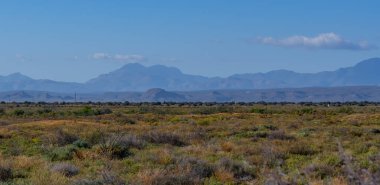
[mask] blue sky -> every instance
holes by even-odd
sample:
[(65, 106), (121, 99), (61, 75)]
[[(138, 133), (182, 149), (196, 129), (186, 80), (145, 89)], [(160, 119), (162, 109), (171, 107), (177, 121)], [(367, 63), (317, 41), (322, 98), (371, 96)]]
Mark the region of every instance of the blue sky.
[(226, 76), (237, 73), (265, 72), (278, 69), (287, 69), (299, 72), (314, 72), (334, 69), (353, 65), (362, 60), (373, 57), (380, 57), (380, 13), (378, 9), (380, 1), (330, 0), (307, 1), (301, 0), (274, 1), (268, 0), (257, 1), (247, 0), (234, 1), (228, 0), (110, 0), (66, 0), (62, 1), (40, 0), (5, 0), (0, 2), (0, 75), (6, 75), (17, 71), (34, 78), (82, 82), (96, 76), (116, 69), (128, 63), (136, 62), (147, 65), (159, 64), (177, 67), (186, 73), (210, 76)]

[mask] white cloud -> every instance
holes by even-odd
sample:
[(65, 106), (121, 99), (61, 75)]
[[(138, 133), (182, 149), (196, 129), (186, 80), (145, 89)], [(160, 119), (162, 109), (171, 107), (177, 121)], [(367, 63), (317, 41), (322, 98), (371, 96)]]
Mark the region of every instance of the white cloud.
[(100, 60), (110, 60), (125, 61), (129, 62), (130, 61), (142, 61), (146, 59), (144, 56), (140, 55), (133, 54), (131, 55), (117, 54), (113, 55), (106, 53), (94, 53), (92, 56), (93, 59)]
[(27, 57), (24, 55), (20, 54), (16, 54), (15, 58), (16, 56), (16, 60), (17, 59), (21, 61), (22, 62), (26, 62), (31, 60), (31, 58)]
[(297, 35), (281, 39), (276, 39), (272, 37), (260, 37), (255, 40), (262, 44), (272, 45), (286, 47), (296, 47), (316, 49), (331, 49), (354, 50), (368, 50), (373, 49), (376, 47), (367, 43), (366, 41), (356, 42), (349, 41), (334, 33), (323, 33), (314, 37), (310, 37)]
[(92, 56), (93, 59), (101, 60), (106, 59), (111, 59), (112, 58), (109, 54), (105, 53), (94, 53)]
[(145, 59), (145, 57), (140, 55), (125, 55), (117, 54), (112, 57), (116, 60), (127, 61), (140, 61)]

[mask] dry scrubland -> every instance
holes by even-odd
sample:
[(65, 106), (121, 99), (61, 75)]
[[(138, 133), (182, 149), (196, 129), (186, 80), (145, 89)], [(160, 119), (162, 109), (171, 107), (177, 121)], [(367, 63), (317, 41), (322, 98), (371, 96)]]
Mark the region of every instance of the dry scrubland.
[(187, 105), (143, 104), (139, 105), (87, 104), (8, 104), (2, 103), (0, 109), (0, 184), (12, 184), (57, 185), (64, 184), (79, 185), (164, 184), (280, 184), (380, 184), (380, 107), (375, 105), (342, 105), (338, 106), (289, 104), (285, 105), (266, 105), (262, 104), (248, 105)]

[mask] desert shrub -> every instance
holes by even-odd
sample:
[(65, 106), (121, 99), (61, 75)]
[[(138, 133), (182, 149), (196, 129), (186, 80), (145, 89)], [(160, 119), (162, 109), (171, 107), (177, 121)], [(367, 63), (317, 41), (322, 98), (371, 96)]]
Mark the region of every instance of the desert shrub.
[(173, 165), (169, 165), (166, 169), (159, 172), (155, 174), (150, 184), (159, 185), (176, 185), (199, 184), (203, 184), (204, 179), (211, 177), (214, 172), (214, 167), (206, 162), (202, 160), (196, 158), (190, 157), (181, 157), (176, 159)]
[(100, 144), (99, 152), (104, 155), (111, 158), (123, 158), (129, 155), (130, 155), (130, 150), (129, 152), (130, 147), (128, 142), (126, 142), (124, 136), (120, 135), (117, 135), (113, 134), (103, 139), (101, 143)]
[(352, 130), (348, 133), (352, 136), (355, 137), (361, 137), (363, 134), (364, 133), (360, 130)]
[(266, 178), (264, 184), (265, 185), (289, 185), (291, 184), (284, 180), (284, 177), (277, 172), (271, 172), (266, 174)]
[(249, 180), (254, 178), (254, 169), (252, 168), (247, 164), (245, 164), (241, 162), (234, 161), (228, 158), (222, 158), (221, 160), (220, 158), (219, 164), (218, 164), (220, 168), (230, 172), (235, 175), (233, 177), (239, 180)]
[(74, 180), (71, 184), (72, 185), (103, 185), (101, 181), (100, 180), (92, 179), (78, 179)]
[[(7, 141), (6, 146), (7, 146), (4, 151), (3, 149), (3, 154), (7, 154), (13, 156), (18, 156), (22, 154), (24, 150), (23, 151), (22, 142), (22, 141), (18, 139), (20, 138), (14, 138), (14, 141), (8, 140), (8, 143)], [(9, 142), (10, 141), (12, 142)]]
[(209, 177), (213, 175), (214, 170), (213, 166), (202, 160), (196, 158), (188, 157), (184, 157), (186, 158), (181, 158), (177, 159), (177, 162), (176, 162), (178, 166), (181, 171), (185, 171), (188, 170), (189, 175), (201, 179)]
[(79, 172), (79, 168), (71, 164), (67, 163), (59, 163), (54, 165), (53, 165), (51, 169), (51, 171), (55, 172), (60, 173), (67, 177), (71, 177), (77, 175)]
[[(42, 167), (37, 170), (32, 171), (30, 175), (30, 178), (28, 179), (29, 183), (24, 184), (26, 185), (66, 185), (69, 183), (67, 178), (64, 176), (58, 173), (54, 173), (49, 169), (46, 167)], [(19, 183), (14, 183), (17, 184)]]
[(77, 147), (80, 148), (90, 148), (90, 147), (89, 143), (81, 139), (77, 139), (79, 140), (74, 141), (72, 144)]
[(301, 129), (297, 134), (298, 136), (303, 137), (308, 137), (311, 133), (315, 131), (314, 129), (310, 128), (303, 128), (305, 129)]
[[(9, 124), (11, 123), (8, 121), (0, 120), (0, 126), (10, 125)], [(0, 114), (0, 116), (1, 116), (1, 115)]]
[(98, 109), (94, 110), (94, 115), (98, 115), (111, 114), (113, 111), (111, 109), (107, 108), (101, 108), (103, 109)]
[(282, 164), (286, 157), (284, 153), (280, 152), (278, 149), (271, 145), (267, 144), (265, 145), (263, 145), (260, 150), (261, 150), (261, 154), (263, 161), (264, 165), (271, 167), (280, 166), (278, 165)]
[(6, 113), (4, 109), (2, 108), (0, 108), (0, 115), (4, 115)]
[(252, 113), (263, 114), (268, 114), (271, 112), (267, 110), (268, 109), (258, 108), (252, 108), (251, 111)]
[(271, 139), (286, 140), (290, 140), (295, 139), (294, 137), (286, 134), (283, 130), (278, 130), (280, 131), (274, 131), (268, 134), (268, 138)]
[(121, 179), (113, 173), (107, 170), (103, 170), (100, 175), (99, 174), (100, 178), (94, 179), (78, 179), (73, 182), (72, 185), (125, 185), (126, 183)]
[(311, 147), (309, 145), (303, 144), (296, 144), (292, 146), (291, 145), (288, 149), (288, 151), (290, 154), (299, 155), (313, 155), (318, 151), (316, 151)]
[(0, 164), (0, 182), (4, 182), (9, 180), (13, 178), (13, 172), (12, 168), (8, 165), (4, 164)]
[(50, 142), (53, 144), (57, 144), (58, 146), (62, 146), (73, 143), (74, 142), (79, 139), (76, 135), (69, 133), (61, 129), (58, 129), (55, 133), (53, 137)]
[(150, 132), (144, 135), (143, 134), (143, 139), (149, 142), (159, 144), (169, 144), (175, 146), (185, 146), (186, 144), (182, 139), (181, 137), (173, 133), (168, 133), (160, 132), (154, 131), (156, 132)]
[(70, 160), (72, 159), (74, 155), (77, 150), (77, 148), (76, 147), (72, 145), (68, 145), (68, 146), (54, 148), (49, 151), (47, 155), (50, 160), (53, 161), (57, 161)]
[(125, 125), (126, 124), (136, 124), (136, 121), (133, 119), (127, 116), (120, 116), (116, 118), (116, 122), (119, 124)]
[(363, 154), (369, 152), (370, 147), (371, 149), (371, 144), (369, 143), (356, 143), (352, 145), (352, 150), (354, 154)]
[(21, 109), (15, 109), (12, 114), (15, 116), (23, 116), (25, 113), (25, 111)]
[(79, 116), (88, 116), (95, 115), (95, 110), (93, 110), (90, 106), (86, 106), (84, 107), (79, 110), (74, 111), (74, 113), (73, 111), (74, 115)]
[(195, 123), (198, 123), (196, 124), (202, 126), (206, 126), (210, 124), (212, 121), (213, 120), (209, 118), (205, 118), (200, 120), (199, 120)]
[(102, 184), (109, 185), (125, 185), (125, 182), (119, 177), (114, 173), (108, 170), (105, 170), (101, 172), (101, 180)]
[(330, 166), (322, 164), (313, 164), (311, 165), (310, 165), (303, 170), (303, 173), (314, 178), (317, 178), (324, 179), (328, 177), (330, 177), (334, 175), (334, 168)]
[(199, 107), (199, 108), (192, 110), (191, 113), (196, 114), (200, 114), (207, 115), (214, 114), (218, 112), (218, 108), (216, 107)]
[(95, 130), (97, 131), (90, 132), (86, 137), (85, 135), (85, 139), (89, 144), (91, 146), (98, 144), (105, 139), (106, 135), (104, 132), (105, 131), (99, 130)]
[(339, 113), (351, 114), (355, 112), (353, 108), (351, 107), (347, 107), (349, 106), (345, 107), (342, 107), (337, 110), (338, 114)]
[(128, 136), (124, 136), (121, 138), (121, 142), (124, 143), (122, 144), (131, 148), (143, 149), (146, 145), (146, 142), (143, 140), (134, 135), (126, 135)]
[(200, 179), (195, 178), (187, 174), (167, 174), (159, 176), (155, 178), (154, 178), (152, 185), (181, 185), (198, 184), (202, 184), (200, 181)]
[(258, 131), (253, 133), (253, 138), (266, 138), (268, 136), (268, 132), (262, 131)]
[(312, 114), (316, 112), (313, 108), (304, 108), (297, 110), (297, 112), (298, 115), (308, 114)]
[(40, 109), (35, 112), (40, 115), (48, 114), (53, 112), (52, 109), (46, 108), (42, 109)]
[(273, 131), (278, 129), (279, 128), (273, 125), (267, 124), (268, 125), (263, 125), (262, 128)]
[(380, 129), (375, 128), (371, 128), (373, 129), (370, 129), (370, 133), (376, 134), (380, 134)]

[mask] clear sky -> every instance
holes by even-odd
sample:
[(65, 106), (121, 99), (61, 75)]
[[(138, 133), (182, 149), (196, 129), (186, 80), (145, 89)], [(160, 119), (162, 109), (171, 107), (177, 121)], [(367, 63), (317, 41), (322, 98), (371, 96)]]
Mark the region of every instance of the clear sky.
[(265, 72), (278, 69), (287, 69), (299, 72), (314, 72), (334, 69), (353, 65), (362, 60), (373, 57), (380, 57), (380, 0), (321, 0), (315, 1), (297, 0), (256, 0), (134, 0), (3, 0), (0, 4), (0, 76), (16, 72), (20, 72), (33, 78), (83, 82), (102, 73), (114, 70), (127, 63), (136, 62), (146, 65), (160, 64), (177, 67), (186, 73), (210, 76), (226, 76), (237, 73)]

